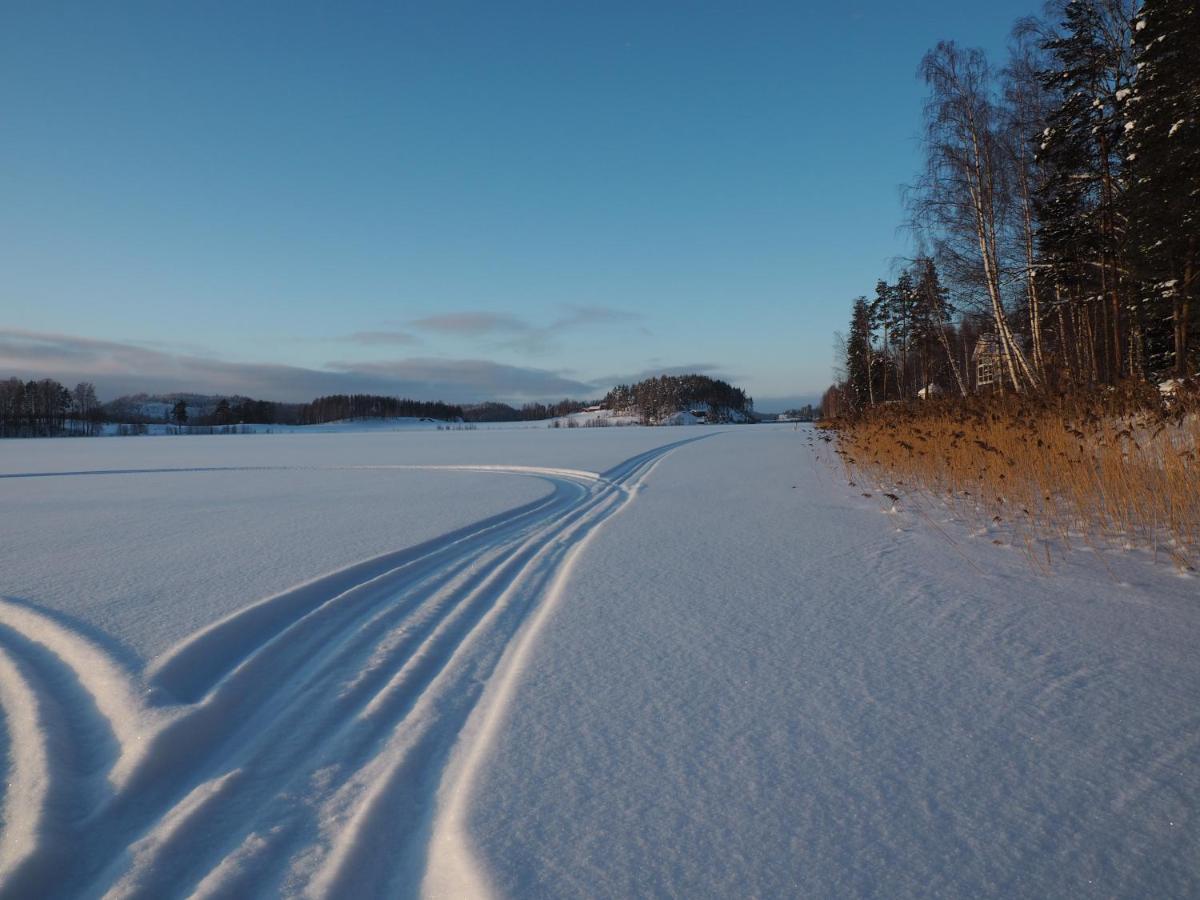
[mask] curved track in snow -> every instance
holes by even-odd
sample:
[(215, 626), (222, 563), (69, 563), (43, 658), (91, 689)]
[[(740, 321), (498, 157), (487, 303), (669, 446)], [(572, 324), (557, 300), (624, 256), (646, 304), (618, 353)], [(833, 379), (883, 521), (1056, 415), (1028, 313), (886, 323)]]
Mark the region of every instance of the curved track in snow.
[[(485, 891), (461, 828), (461, 813), (537, 628), (562, 593), (572, 561), (590, 535), (634, 497), (643, 477), (665, 454), (695, 437), (642, 453), (601, 474), (561, 469), (490, 466), (366, 466), (495, 472), (547, 479), (554, 486), (549, 496), (425, 543), (360, 562), (251, 605), (189, 637), (140, 673), (130, 672), (91, 640), (28, 605), (0, 600), (0, 695), (11, 758), (0, 846), (0, 897), (343, 896), (409, 896), (421, 889)], [(98, 473), (48, 471), (18, 477), (63, 477)], [(140, 474), (151, 470), (110, 470), (103, 474)]]

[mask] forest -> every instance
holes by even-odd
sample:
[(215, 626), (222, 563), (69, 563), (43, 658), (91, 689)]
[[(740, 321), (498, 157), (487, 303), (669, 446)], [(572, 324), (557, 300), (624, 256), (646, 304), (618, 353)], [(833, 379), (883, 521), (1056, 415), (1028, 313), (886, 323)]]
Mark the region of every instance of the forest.
[(499, 402), (491, 401), (464, 406), (462, 416), (465, 422), (504, 422), (541, 421), (576, 413), (592, 404), (588, 401), (564, 399), (555, 403), (528, 402), (519, 407)]
[[(218, 397), (197, 394), (129, 395), (101, 404), (91, 383), (80, 383), (73, 391), (52, 378), (26, 382), (16, 377), (0, 382), (0, 437), (86, 436), (100, 434), (105, 423), (139, 426), (166, 423), (179, 433), (199, 433), (198, 429), (227, 429), (242, 424), (317, 425), (336, 421), (406, 417), (465, 422), (536, 422), (563, 417), (597, 405), (638, 417), (651, 425), (673, 412), (704, 409), (709, 422), (735, 421), (754, 407), (751, 399), (741, 390), (722, 381), (699, 375), (664, 375), (634, 384), (616, 386), (601, 402), (566, 399), (553, 403), (527, 402), (519, 407), (494, 401), (462, 405), (369, 394), (343, 394), (323, 396), (303, 404), (271, 402), (238, 396)], [(145, 429), (133, 428), (120, 433), (144, 433)]]
[(406, 417), (469, 422), (502, 422), (539, 421), (569, 415), (590, 406), (592, 402), (566, 399), (553, 403), (529, 402), (518, 407), (494, 401), (463, 405), (368, 394), (322, 396), (303, 404), (258, 400), (242, 396), (223, 397), (190, 393), (125, 395), (105, 403), (98, 401), (94, 384), (82, 383), (72, 390), (53, 378), (24, 381), (16, 377), (0, 381), (0, 437), (90, 436), (102, 433), (104, 423), (121, 423), (123, 433), (145, 433), (145, 425), (168, 423), (181, 433), (200, 433), (199, 429), (226, 429), (244, 423), (272, 425), (313, 425), (345, 420)]
[(646, 379), (633, 385), (619, 385), (610, 390), (602, 402), (606, 408), (615, 412), (636, 415), (645, 423), (656, 424), (674, 412), (703, 409), (709, 422), (739, 420), (753, 410), (753, 401), (744, 391), (720, 380), (697, 374), (682, 375), (663, 375)]
[(927, 53), (918, 69), (929, 91), (924, 109), (924, 167), (907, 191), (909, 225), (919, 252), (869, 296), (855, 298), (842, 348), (843, 376), (823, 395), (822, 414), (851, 483), (905, 507), (930, 496), (1024, 550), (1033, 566), (1049, 572), (1055, 553), (1082, 539), (1091, 547), (1140, 548), (1187, 571), (1200, 563), (1200, 414), (1197, 275), (1200, 270), (1200, 5), (1178, 0), (1055, 0), (1042, 18), (1023, 19), (1012, 30), (1009, 59), (997, 70), (980, 51), (943, 42)]
[(462, 418), (463, 411), (461, 407), (436, 401), (420, 401), (404, 398), (362, 394), (323, 396), (301, 406), (297, 415), (297, 423), (307, 425), (354, 419), (410, 417), (449, 420)]
[(1048, 5), (1044, 17), (1023, 19), (1013, 26), (1008, 57), (999, 68), (983, 52), (943, 40), (920, 61), (919, 74), (928, 91), (923, 113), (923, 167), (905, 191), (907, 223), (917, 251), (893, 277), (852, 302), (849, 330), (839, 338), (840, 376), (822, 399), (825, 416), (845, 415), (888, 401), (1002, 391), (1060, 393), (1133, 382), (1181, 384), (1200, 370), (1200, 242), (1200, 6), (1185, 0), (1059, 0)]
[(81, 383), (72, 391), (54, 379), (31, 380), (26, 382), (14, 377), (0, 381), (0, 437), (22, 437), (51, 436), (68, 433), (82, 435), (96, 434), (105, 419), (105, 414), (91, 383)]

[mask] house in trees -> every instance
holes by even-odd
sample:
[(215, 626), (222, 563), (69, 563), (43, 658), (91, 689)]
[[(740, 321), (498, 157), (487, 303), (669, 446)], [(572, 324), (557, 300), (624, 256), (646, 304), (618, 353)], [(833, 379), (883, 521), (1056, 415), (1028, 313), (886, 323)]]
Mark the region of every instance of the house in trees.
[(993, 390), (1000, 386), (1003, 376), (1001, 352), (999, 341), (995, 335), (988, 333), (980, 336), (975, 345), (972, 355), (972, 359), (975, 375), (975, 384), (976, 390)]

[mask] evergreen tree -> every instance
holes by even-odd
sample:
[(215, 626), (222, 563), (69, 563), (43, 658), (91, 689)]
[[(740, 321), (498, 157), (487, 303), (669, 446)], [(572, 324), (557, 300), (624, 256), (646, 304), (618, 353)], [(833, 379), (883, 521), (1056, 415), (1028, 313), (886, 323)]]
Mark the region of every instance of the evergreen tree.
[[(893, 311), (893, 287), (881, 279), (876, 282), (874, 299), (868, 303), (869, 317), (869, 336), (867, 361), (869, 396), (869, 402), (874, 403), (876, 398), (875, 385), (877, 379), (881, 382), (879, 385), (878, 398), (885, 401), (888, 397), (888, 387), (890, 364), (890, 350), (891, 330)], [(874, 351), (874, 337), (875, 333), (880, 333), (880, 345), (878, 353)]]
[(890, 313), (889, 317), (892, 334), (892, 342), (896, 349), (894, 356), (896, 367), (896, 381), (901, 399), (910, 399), (914, 394), (908, 374), (914, 362), (911, 358), (915, 334), (917, 310), (917, 297), (912, 275), (907, 271), (902, 271), (890, 291)]
[(966, 394), (966, 386), (949, 341), (949, 322), (953, 311), (941, 282), (934, 260), (928, 257), (920, 257), (914, 262), (913, 269), (916, 274), (915, 286), (914, 335), (921, 357), (921, 389), (938, 383), (937, 375), (940, 367), (934, 363), (939, 347), (944, 355), (945, 367), (949, 368), (954, 380), (954, 386), (962, 396)]
[(1122, 282), (1124, 223), (1119, 207), (1122, 188), (1119, 146), (1123, 124), (1117, 107), (1133, 76), (1127, 45), (1120, 35), (1129, 33), (1122, 2), (1102, 0), (1070, 0), (1062, 8), (1062, 32), (1043, 43), (1053, 63), (1041, 76), (1051, 102), (1038, 158), (1045, 176), (1037, 191), (1039, 238), (1046, 261), (1054, 271), (1059, 292), (1069, 292), (1076, 306), (1088, 305), (1088, 332), (1095, 334), (1096, 374), (1104, 380), (1115, 381), (1127, 371), (1127, 338), (1137, 322), (1131, 321), (1127, 293)]
[(873, 401), (872, 374), (872, 317), (870, 307), (865, 297), (858, 297), (854, 303), (846, 349), (846, 370), (848, 378), (848, 398), (851, 411), (858, 412), (868, 407)]
[(1146, 0), (1134, 23), (1133, 38), (1137, 77), (1125, 103), (1125, 150), (1131, 177), (1126, 202), (1134, 251), (1131, 255), (1146, 325), (1148, 366), (1155, 375), (1171, 373), (1181, 378), (1197, 370), (1190, 339), (1200, 307), (1197, 297), (1200, 279), (1200, 67), (1200, 5), (1194, 0)]

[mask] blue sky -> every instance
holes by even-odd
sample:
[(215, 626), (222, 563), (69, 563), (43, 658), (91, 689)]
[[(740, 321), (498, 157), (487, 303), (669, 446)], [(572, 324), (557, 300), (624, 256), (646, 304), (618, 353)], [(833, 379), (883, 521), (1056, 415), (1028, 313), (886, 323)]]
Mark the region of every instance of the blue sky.
[(899, 190), (915, 171), (923, 89), (914, 75), (922, 52), (944, 37), (1002, 52), (1011, 23), (1036, 8), (1016, 3), (847, 3), (453, 2), (426, 3), (4, 3), (0, 20), (0, 376), (92, 378), (107, 397), (128, 390), (236, 391), (288, 401), (337, 390), (375, 390), (454, 400), (598, 395), (614, 380), (685, 368), (728, 377), (769, 407), (821, 391), (830, 379), (832, 334), (844, 326), (852, 296), (869, 291), (906, 250)]

